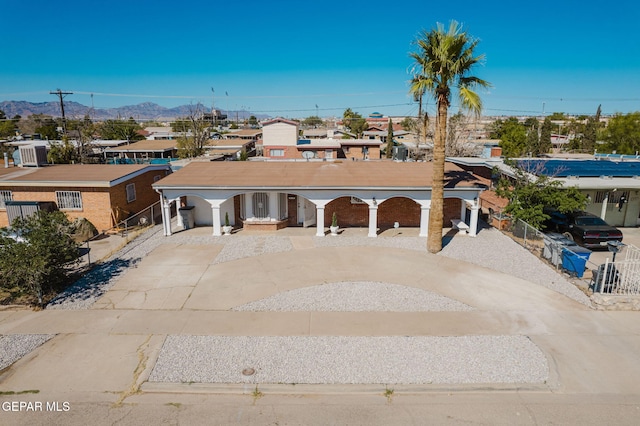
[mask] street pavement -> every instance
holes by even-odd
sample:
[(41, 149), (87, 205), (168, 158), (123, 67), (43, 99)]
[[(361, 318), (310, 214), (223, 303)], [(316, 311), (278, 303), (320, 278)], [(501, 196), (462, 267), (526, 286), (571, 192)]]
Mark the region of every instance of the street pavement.
[[(314, 247), (314, 236), (300, 229), (278, 234), (291, 239), (294, 250), (253, 256), (223, 263), (213, 263), (222, 246), (177, 243), (171, 236), (130, 270), (90, 309), (33, 311), (21, 309), (0, 310), (0, 334), (57, 334), (53, 338), (0, 373), (0, 424), (66, 424), (282, 424), (505, 424), (513, 425), (566, 424), (637, 424), (640, 419), (640, 323), (637, 311), (597, 311), (546, 288), (494, 271), (422, 251), (379, 247)], [(154, 383), (147, 382), (167, 334), (241, 336), (421, 336), (520, 335), (529, 337), (547, 357), (550, 376), (545, 384), (487, 384), (361, 385), (339, 385)], [(292, 289), (340, 281), (377, 281), (422, 288), (473, 306), (474, 310), (459, 312), (235, 312), (231, 308)], [(210, 228), (197, 228), (186, 232), (205, 236)]]

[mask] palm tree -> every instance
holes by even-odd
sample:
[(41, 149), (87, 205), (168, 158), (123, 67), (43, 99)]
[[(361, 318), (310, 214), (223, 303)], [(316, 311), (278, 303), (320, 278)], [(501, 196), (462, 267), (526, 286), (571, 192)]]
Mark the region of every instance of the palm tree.
[(469, 36), (458, 22), (451, 21), (448, 30), (439, 22), (435, 29), (422, 32), (415, 42), (418, 50), (409, 55), (415, 61), (411, 73), (413, 77), (410, 81), (410, 93), (415, 96), (420, 96), (424, 93), (432, 94), (437, 104), (436, 125), (433, 153), (433, 177), (427, 248), (429, 252), (434, 253), (441, 251), (442, 245), (444, 191), (444, 172), (447, 116), (451, 100), (452, 89), (457, 90), (460, 107), (479, 115), (482, 108), (482, 102), (478, 94), (473, 90), (477, 87), (490, 87), (489, 83), (477, 77), (469, 75), (473, 67), (484, 60), (484, 55), (474, 56), (474, 51), (479, 41)]

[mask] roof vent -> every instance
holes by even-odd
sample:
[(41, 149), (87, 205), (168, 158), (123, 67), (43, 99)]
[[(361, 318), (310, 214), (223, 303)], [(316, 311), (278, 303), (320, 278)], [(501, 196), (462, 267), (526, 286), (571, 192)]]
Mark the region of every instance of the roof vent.
[(579, 176), (575, 175), (569, 175), (568, 174), (567, 179), (572, 180), (578, 180), (579, 178)]
[(602, 175), (601, 174), (600, 178), (603, 179), (611, 180), (613, 177), (614, 176)]

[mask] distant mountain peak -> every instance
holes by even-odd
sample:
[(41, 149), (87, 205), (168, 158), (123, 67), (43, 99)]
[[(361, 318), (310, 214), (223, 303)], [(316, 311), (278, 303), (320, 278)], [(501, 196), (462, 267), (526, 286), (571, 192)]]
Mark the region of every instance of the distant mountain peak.
[[(68, 100), (65, 103), (65, 113), (68, 118), (82, 118), (88, 115), (91, 119), (101, 120), (132, 117), (137, 120), (170, 120), (191, 115), (194, 105), (183, 105), (173, 108), (169, 108), (150, 102), (145, 102), (135, 105), (131, 105), (114, 108), (93, 108)], [(54, 101), (36, 103), (24, 101), (0, 101), (0, 108), (8, 118), (18, 115), (24, 117), (35, 114), (42, 114), (54, 117), (61, 117), (60, 104)], [(240, 119), (246, 119), (250, 115), (254, 115), (259, 119), (270, 118), (266, 115), (251, 114), (246, 111), (222, 111), (230, 116), (236, 116)]]

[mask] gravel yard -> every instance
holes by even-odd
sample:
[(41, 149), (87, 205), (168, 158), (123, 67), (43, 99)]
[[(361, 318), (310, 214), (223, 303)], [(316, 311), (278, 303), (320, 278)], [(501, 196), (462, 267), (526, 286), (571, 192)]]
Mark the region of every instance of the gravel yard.
[(449, 298), (425, 290), (394, 284), (375, 282), (341, 282), (320, 285), (287, 291), (268, 298), (243, 305), (232, 310), (239, 311), (321, 311), (364, 312), (368, 311), (383, 312), (415, 312), (438, 311), (466, 311), (473, 310), (470, 306)]
[[(465, 384), (504, 383), (544, 383), (548, 377), (548, 368), (545, 356), (528, 338), (521, 336), (404, 337), (236, 337), (214, 336), (174, 336), (167, 337), (149, 381), (154, 382), (189, 383), (272, 383), (295, 384)], [(251, 375), (243, 375), (250, 370), (256, 371)]]
[(0, 370), (2, 370), (29, 353), (52, 338), (55, 335), (32, 334), (18, 334), (14, 335), (0, 335)]

